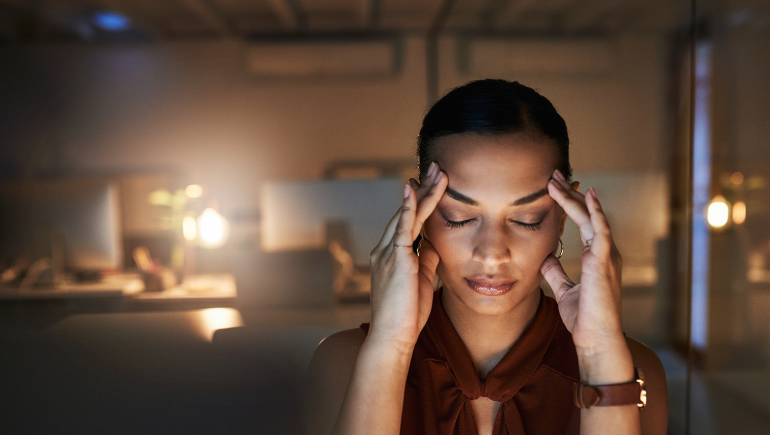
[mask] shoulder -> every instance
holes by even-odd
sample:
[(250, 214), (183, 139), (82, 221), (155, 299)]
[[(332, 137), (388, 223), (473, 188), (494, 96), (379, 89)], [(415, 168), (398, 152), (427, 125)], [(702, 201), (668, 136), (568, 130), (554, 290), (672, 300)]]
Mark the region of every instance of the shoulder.
[(645, 380), (645, 384), (648, 390), (653, 389), (662, 388), (665, 393), (666, 380), (666, 376), (664, 368), (657, 354), (651, 349), (642, 343), (632, 338), (626, 337), (626, 341), (632, 356), (634, 366), (641, 369)]
[(337, 371), (344, 366), (355, 363), (358, 353), (366, 338), (366, 333), (360, 328), (355, 328), (341, 331), (333, 334), (323, 339), (316, 348), (310, 363), (309, 375), (313, 375), (314, 371), (322, 371), (328, 374), (328, 370)]
[(366, 338), (366, 333), (360, 328), (339, 331), (327, 337), (320, 342), (313, 355), (310, 364), (307, 377), (307, 415), (308, 433), (331, 433), (342, 405), (346, 391), (354, 370), (359, 351)]
[(665, 370), (659, 358), (654, 351), (639, 341), (626, 337), (626, 341), (632, 356), (634, 366), (640, 369), (644, 378), (645, 387), (647, 394), (647, 407), (640, 413), (643, 435), (665, 434), (667, 430), (668, 418), (668, 400)]

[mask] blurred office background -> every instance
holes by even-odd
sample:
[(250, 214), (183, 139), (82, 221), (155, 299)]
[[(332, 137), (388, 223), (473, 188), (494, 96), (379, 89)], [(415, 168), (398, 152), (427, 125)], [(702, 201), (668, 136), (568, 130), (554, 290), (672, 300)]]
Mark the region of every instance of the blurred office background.
[[(757, 0), (43, 0), (0, 0), (0, 391), (0, 433), (314, 433), (304, 425), (302, 377), (317, 342), (329, 334), (368, 321), (368, 253), (399, 203), (402, 183), (416, 174), (415, 141), (424, 112), (445, 91), (476, 78), (506, 78), (535, 87), (553, 102), (571, 128), (573, 169), (582, 191), (594, 185), (603, 199), (623, 261), (623, 319), (625, 332), (652, 347), (663, 360), (669, 381), (670, 434), (765, 434), (770, 427), (770, 151), (770, 4)], [(565, 270), (579, 280), (579, 238), (573, 225), (565, 233)]]

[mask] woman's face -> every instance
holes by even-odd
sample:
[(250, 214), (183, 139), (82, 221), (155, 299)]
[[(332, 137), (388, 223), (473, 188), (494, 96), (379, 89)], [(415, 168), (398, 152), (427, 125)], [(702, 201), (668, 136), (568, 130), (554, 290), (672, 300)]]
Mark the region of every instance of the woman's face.
[(424, 235), (433, 244), (441, 259), (437, 271), (446, 289), (472, 310), (482, 314), (498, 314), (512, 309), (525, 297), (538, 289), (543, 277), (539, 268), (549, 253), (555, 253), (566, 217), (562, 209), (549, 195), (546, 187), (556, 166), (555, 149), (546, 139), (526, 133), (511, 133), (499, 135), (457, 134), (439, 138), (434, 149), (434, 158), (448, 177), (448, 187), (435, 210), (425, 222)]

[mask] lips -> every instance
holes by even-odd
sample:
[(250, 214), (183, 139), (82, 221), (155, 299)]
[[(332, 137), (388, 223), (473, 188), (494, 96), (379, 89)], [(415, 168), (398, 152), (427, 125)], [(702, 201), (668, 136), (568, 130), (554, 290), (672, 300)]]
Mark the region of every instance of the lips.
[(490, 296), (499, 296), (508, 293), (512, 288), (516, 281), (509, 278), (503, 278), (479, 276), (469, 277), (464, 278), (467, 285), (473, 290), (481, 295)]

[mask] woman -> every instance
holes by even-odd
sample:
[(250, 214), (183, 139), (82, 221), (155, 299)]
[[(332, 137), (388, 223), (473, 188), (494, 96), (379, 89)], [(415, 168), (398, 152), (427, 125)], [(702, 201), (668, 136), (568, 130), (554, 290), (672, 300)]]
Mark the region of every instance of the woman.
[[(623, 336), (620, 319), (621, 261), (595, 190), (580, 194), (578, 181), (570, 182), (569, 145), (566, 124), (550, 102), (531, 88), (503, 80), (481, 80), (454, 89), (437, 102), (425, 117), (418, 141), (420, 180), (405, 186), (403, 205), (388, 225), (378, 246), (371, 253), (372, 279), (371, 324), (332, 335), (320, 344), (311, 361), (311, 428), (318, 433), (351, 434), (599, 434), (664, 434), (667, 421), (667, 401), (664, 369), (651, 349)], [(563, 247), (560, 240), (568, 216), (578, 225), (583, 243), (581, 284), (575, 285), (564, 272), (559, 261)], [(650, 403), (640, 411), (636, 370), (643, 372)], [(556, 300), (543, 296), (540, 285), (544, 276), (554, 292)], [(574, 385), (605, 386), (600, 404), (594, 389)], [(412, 249), (413, 241), (422, 235), (418, 256)], [(439, 276), (442, 287), (434, 293), (434, 276)], [(618, 399), (621, 390), (633, 397)]]

